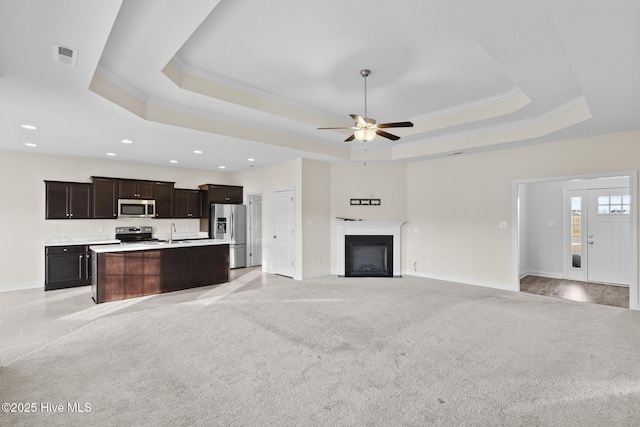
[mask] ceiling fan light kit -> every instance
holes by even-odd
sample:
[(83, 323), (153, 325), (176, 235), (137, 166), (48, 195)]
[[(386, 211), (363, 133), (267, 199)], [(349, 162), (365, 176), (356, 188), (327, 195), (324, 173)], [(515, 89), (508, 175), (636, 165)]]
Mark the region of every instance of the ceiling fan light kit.
[(367, 117), (367, 78), (371, 72), (369, 69), (362, 69), (360, 72), (364, 79), (364, 117), (354, 114), (349, 114), (355, 122), (354, 126), (350, 127), (318, 128), (320, 130), (350, 129), (355, 130), (353, 134), (345, 140), (346, 143), (355, 139), (363, 142), (367, 142), (372, 140), (378, 135), (396, 142), (400, 137), (381, 130), (383, 128), (408, 127), (413, 127), (413, 123), (407, 121), (403, 122), (387, 123), (378, 124), (375, 120)]
[(355, 139), (359, 140), (360, 141), (366, 142), (370, 141), (374, 139), (376, 135), (375, 131), (372, 130), (368, 128), (361, 128), (363, 129), (359, 129), (354, 132)]

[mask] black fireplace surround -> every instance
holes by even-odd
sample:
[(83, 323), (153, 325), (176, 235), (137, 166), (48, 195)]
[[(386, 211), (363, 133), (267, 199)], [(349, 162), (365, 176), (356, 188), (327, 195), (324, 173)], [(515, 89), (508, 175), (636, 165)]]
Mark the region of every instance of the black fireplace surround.
[(345, 277), (393, 277), (393, 235), (345, 235)]

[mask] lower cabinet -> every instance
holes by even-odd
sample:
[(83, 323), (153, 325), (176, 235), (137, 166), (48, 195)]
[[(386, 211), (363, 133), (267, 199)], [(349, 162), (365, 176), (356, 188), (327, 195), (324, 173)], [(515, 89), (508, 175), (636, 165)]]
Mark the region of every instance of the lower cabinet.
[(45, 247), (45, 291), (88, 285), (91, 284), (90, 269), (90, 261), (88, 245), (74, 245), (72, 246), (51, 246)]
[(229, 282), (229, 244), (173, 248), (154, 250), (110, 252), (93, 253), (92, 296), (96, 303), (100, 303), (216, 284)]

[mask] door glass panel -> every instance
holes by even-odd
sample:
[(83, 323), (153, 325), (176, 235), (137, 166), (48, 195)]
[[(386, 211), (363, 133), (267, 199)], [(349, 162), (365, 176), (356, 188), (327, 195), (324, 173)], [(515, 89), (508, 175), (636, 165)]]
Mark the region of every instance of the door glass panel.
[(582, 247), (582, 227), (581, 221), (582, 217), (581, 212), (582, 197), (571, 197), (571, 268), (577, 269), (581, 269)]
[(597, 211), (599, 215), (620, 214), (630, 214), (630, 195), (611, 195), (609, 196), (598, 196), (598, 204)]

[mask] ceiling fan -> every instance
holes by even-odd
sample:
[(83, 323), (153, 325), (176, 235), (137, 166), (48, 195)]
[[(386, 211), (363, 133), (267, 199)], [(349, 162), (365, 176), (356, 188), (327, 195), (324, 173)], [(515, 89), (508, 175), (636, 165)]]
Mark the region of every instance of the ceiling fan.
[(318, 128), (318, 130), (347, 129), (353, 129), (354, 133), (344, 141), (347, 142), (354, 140), (354, 139), (365, 142), (373, 140), (377, 134), (378, 135), (396, 142), (400, 137), (381, 130), (385, 128), (413, 127), (413, 123), (407, 121), (403, 122), (383, 123), (379, 124), (373, 119), (367, 117), (367, 78), (371, 72), (369, 69), (364, 69), (359, 72), (364, 78), (364, 99), (365, 103), (364, 107), (365, 117), (354, 114), (349, 114), (355, 122), (354, 126), (350, 127), (338, 127)]

